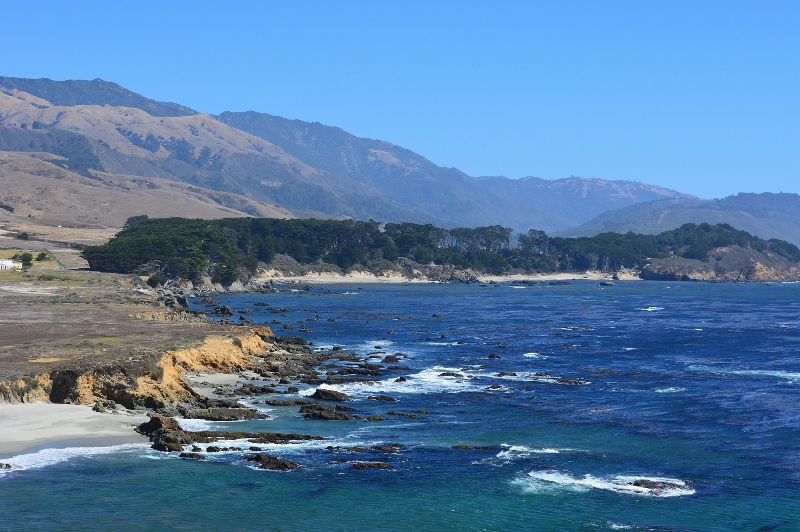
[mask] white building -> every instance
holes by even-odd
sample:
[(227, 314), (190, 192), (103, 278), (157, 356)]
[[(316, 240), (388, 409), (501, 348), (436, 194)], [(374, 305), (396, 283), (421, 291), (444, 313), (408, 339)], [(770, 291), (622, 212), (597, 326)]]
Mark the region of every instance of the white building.
[(20, 270), (22, 267), (22, 263), (14, 261), (10, 259), (0, 259), (0, 270)]

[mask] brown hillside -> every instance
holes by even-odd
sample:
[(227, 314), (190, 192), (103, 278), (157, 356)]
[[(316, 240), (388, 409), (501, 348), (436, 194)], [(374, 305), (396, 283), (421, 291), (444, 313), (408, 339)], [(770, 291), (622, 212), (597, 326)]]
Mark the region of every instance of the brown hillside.
[(58, 225), (100, 228), (121, 228), (128, 217), (145, 214), (152, 218), (176, 216), (212, 219), (256, 215), (267, 217), (290, 218), (291, 214), (286, 210), (267, 205), (233, 194), (213, 191), (164, 179), (135, 177), (97, 172), (94, 179), (87, 178), (40, 159), (47, 158), (55, 160), (60, 158), (50, 154), (15, 152), (0, 152), (0, 203), (13, 207), (14, 214), (3, 210), (1, 220), (9, 222), (15, 221), (54, 226)]

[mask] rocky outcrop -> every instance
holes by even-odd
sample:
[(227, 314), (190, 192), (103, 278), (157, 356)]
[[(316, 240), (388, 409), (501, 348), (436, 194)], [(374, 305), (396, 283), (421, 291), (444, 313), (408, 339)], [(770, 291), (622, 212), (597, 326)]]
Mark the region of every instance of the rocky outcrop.
[(397, 261), (398, 268), (403, 275), (411, 279), (422, 279), (446, 283), (460, 283), (465, 284), (480, 283), (476, 273), (469, 269), (464, 270), (460, 270), (450, 265), (422, 264), (406, 258), (402, 258)]
[[(217, 431), (187, 431), (182, 429), (176, 420), (162, 415), (152, 415), (150, 420), (138, 426), (135, 430), (149, 438), (153, 449), (166, 452), (182, 452), (184, 445), (190, 445), (200, 443), (213, 443), (226, 440), (238, 440), (245, 439), (254, 444), (287, 444), (301, 441), (318, 440), (323, 440), (323, 437), (302, 434), (233, 432)], [(211, 445), (208, 450), (212, 450)]]
[(325, 401), (334, 401), (339, 402), (346, 401), (350, 401), (353, 399), (351, 397), (344, 393), (324, 388), (317, 388), (315, 392), (311, 396), (312, 398)]
[(174, 310), (166, 311), (148, 311), (137, 313), (134, 317), (139, 319), (166, 322), (208, 322), (213, 321), (204, 312), (200, 311)]
[(297, 468), (301, 465), (295, 462), (260, 453), (253, 455), (247, 455), (245, 458), (249, 461), (258, 463), (260, 469), (263, 469), (277, 471), (289, 471)]
[(357, 470), (374, 469), (392, 469), (392, 466), (386, 463), (382, 462), (357, 462), (352, 465), (352, 468)]
[(703, 261), (678, 257), (666, 259), (656, 259), (641, 269), (640, 278), (647, 280), (686, 281), (735, 282), (764, 282), (800, 280), (800, 264), (793, 263), (768, 251), (760, 252), (753, 249), (735, 246), (714, 249), (709, 253), (709, 261)]
[(346, 409), (339, 405), (335, 406), (326, 404), (316, 403), (314, 404), (301, 406), (300, 411), (304, 418), (308, 419), (327, 420), (350, 420), (359, 419), (356, 417), (346, 412), (354, 409)]

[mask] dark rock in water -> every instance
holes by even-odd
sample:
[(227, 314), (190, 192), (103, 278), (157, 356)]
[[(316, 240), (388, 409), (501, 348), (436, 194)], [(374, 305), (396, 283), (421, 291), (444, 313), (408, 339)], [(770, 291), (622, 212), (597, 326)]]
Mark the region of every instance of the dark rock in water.
[(198, 303), (199, 305), (208, 306), (218, 306), (220, 302), (210, 297), (206, 297)]
[(336, 409), (331, 405), (316, 403), (312, 405), (305, 405), (300, 408), (300, 413), (307, 419), (332, 420), (350, 420), (357, 419), (351, 415)]
[(494, 353), (492, 353), (486, 358), (493, 359), (499, 359), (502, 358), (498, 355)]
[(318, 404), (313, 401), (306, 399), (300, 399), (296, 400), (272, 400), (266, 401), (266, 404), (272, 406), (300, 406), (312, 404)]
[(146, 436), (149, 436), (160, 430), (182, 431), (182, 430), (179, 424), (175, 419), (156, 414), (151, 416), (149, 421), (142, 424), (135, 428), (135, 431)]
[(398, 399), (385, 395), (377, 395), (375, 396), (369, 396), (368, 399), (371, 400), (389, 402), (396, 402), (397, 400)]
[(255, 385), (248, 383), (244, 383), (241, 387), (234, 390), (234, 394), (240, 396), (249, 396), (270, 394), (277, 393), (277, 389), (267, 386), (261, 386)]
[(400, 362), (400, 358), (394, 355), (387, 355), (383, 358), (382, 363), (387, 364), (396, 363)]
[(213, 309), (213, 314), (221, 316), (232, 316), (236, 313), (231, 307), (224, 305), (216, 305)]
[(401, 377), (396, 378), (394, 382), (405, 382), (407, 381), (406, 377), (401, 376)]
[(268, 304), (264, 302), (256, 302), (252, 304), (255, 306), (268, 306)]
[(0, 469), (4, 469), (6, 470), (11, 469), (11, 465), (7, 463), (0, 463)]
[(151, 447), (155, 450), (166, 452), (179, 452), (183, 451), (183, 447), (180, 443), (172, 442), (168, 441), (156, 440)]
[(317, 388), (312, 397), (319, 400), (328, 401), (353, 401), (352, 397), (348, 396), (348, 395), (338, 391), (321, 388)]
[(460, 445), (456, 445), (452, 447), (457, 450), (491, 450), (494, 449), (490, 446), (482, 446)]
[(96, 412), (103, 413), (109, 410), (116, 410), (117, 406), (115, 402), (111, 400), (107, 400), (105, 401), (97, 401), (94, 405), (92, 410)]
[(286, 391), (286, 393), (293, 394), (298, 393), (300, 389), (294, 386), (289, 386)]
[(368, 452), (366, 448), (356, 446), (352, 447), (330, 446), (326, 446), (326, 450), (336, 452), (360, 453)]
[(551, 378), (552, 378), (552, 374), (545, 372), (536, 372), (535, 375), (536, 377)]
[(289, 471), (297, 468), (301, 465), (295, 462), (260, 453), (253, 455), (247, 455), (245, 458), (249, 461), (258, 463), (260, 468), (262, 469), (278, 471)]
[(208, 448), (207, 446), (206, 452), (213, 453), (220, 452), (222, 449), (220, 447), (216, 446), (209, 446)]
[(415, 419), (419, 417), (417, 414), (412, 413), (398, 412), (394, 411), (390, 411), (386, 413), (389, 415), (405, 417), (411, 419)]
[(203, 450), (199, 447), (195, 445), (192, 446), (192, 451), (195, 452), (199, 452)]
[(375, 445), (370, 448), (375, 451), (386, 452), (397, 452), (405, 448), (405, 445), (397, 443), (399, 444)]
[(253, 312), (253, 310), (248, 308), (246, 308), (239, 310), (239, 313), (242, 314), (249, 314)]
[(208, 408), (206, 409), (184, 409), (182, 412), (184, 417), (188, 419), (201, 419), (211, 421), (234, 421), (258, 419), (266, 419), (268, 416), (253, 409), (241, 408)]
[(617, 285), (613, 282), (611, 281), (602, 281), (598, 284), (601, 286), (612, 287)]
[(392, 469), (391, 465), (381, 462), (357, 462), (352, 465), (352, 468), (357, 470), (372, 469)]
[(572, 283), (570, 281), (556, 280), (557, 281), (552, 281), (548, 284), (551, 286), (564, 286), (569, 285)]
[(569, 385), (581, 385), (586, 384), (585, 382), (572, 379), (557, 379), (556, 383), (560, 384)]
[(179, 458), (188, 459), (201, 460), (205, 460), (206, 458), (205, 456), (195, 452), (182, 452), (179, 456)]
[(389, 370), (393, 370), (406, 371), (410, 370), (410, 367), (408, 366), (397, 365), (393, 365), (386, 368)]
[(366, 419), (368, 421), (385, 421), (385, 417), (381, 415), (369, 415), (371, 416), (367, 416)]
[(463, 374), (451, 372), (443, 372), (438, 375), (440, 377), (449, 377), (462, 378), (466, 377)]
[(499, 377), (513, 376), (516, 377), (517, 375), (517, 373), (513, 372), (500, 372), (496, 375)]
[(669, 490), (686, 490), (691, 489), (687, 486), (688, 485), (665, 481), (655, 481), (647, 479), (638, 479), (629, 484), (632, 486), (643, 488), (651, 491), (656, 494)]

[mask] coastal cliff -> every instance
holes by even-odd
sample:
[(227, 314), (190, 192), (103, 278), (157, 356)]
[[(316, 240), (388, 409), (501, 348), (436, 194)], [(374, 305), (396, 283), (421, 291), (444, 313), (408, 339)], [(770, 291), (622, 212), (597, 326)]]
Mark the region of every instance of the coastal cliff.
[(679, 281), (744, 282), (770, 282), (793, 281), (800, 279), (800, 265), (768, 251), (761, 252), (748, 248), (737, 246), (729, 246), (710, 250), (707, 261), (677, 257), (666, 259), (656, 259), (652, 261), (641, 270), (641, 278), (647, 280)]
[(192, 401), (198, 397), (182, 376), (186, 372), (211, 371), (229, 373), (261, 367), (264, 358), (272, 354), (279, 356), (287, 352), (264, 340), (275, 337), (267, 326), (228, 334), (213, 334), (205, 337), (199, 345), (187, 348), (167, 351), (152, 365), (136, 361), (96, 366), (73, 366), (11, 380), (0, 381), (0, 402), (14, 403), (40, 401), (59, 403), (92, 404), (101, 401), (113, 401), (128, 408), (144, 407), (153, 408), (183, 401)]

